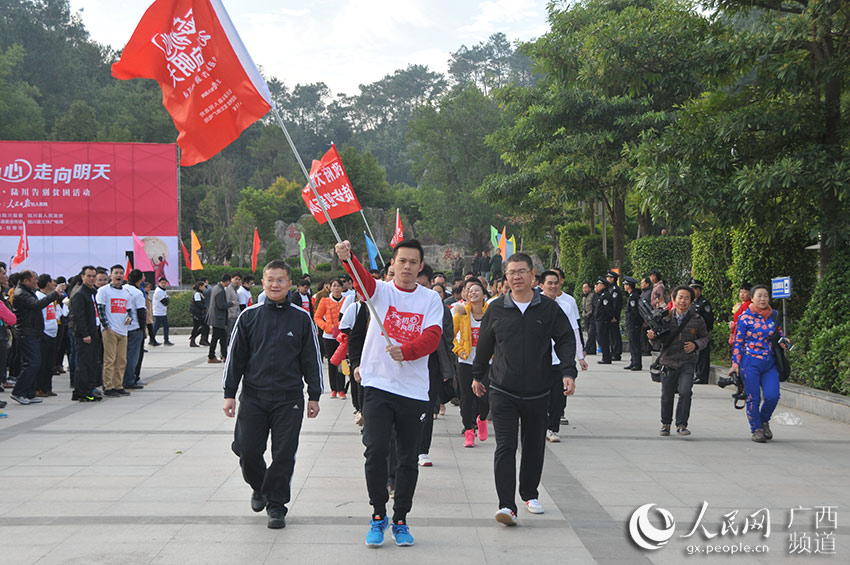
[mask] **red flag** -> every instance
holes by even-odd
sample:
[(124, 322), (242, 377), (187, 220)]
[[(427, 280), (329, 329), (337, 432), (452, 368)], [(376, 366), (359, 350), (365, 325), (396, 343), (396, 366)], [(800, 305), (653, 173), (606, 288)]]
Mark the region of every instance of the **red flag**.
[(125, 270), (125, 280), (128, 280), (129, 274), (132, 269), (132, 265), (130, 260), (128, 256), (127, 258), (127, 264)]
[(257, 260), (260, 250), (261, 246), (261, 242), (258, 233), (257, 228), (255, 228), (253, 240), (252, 259), (252, 271), (256, 271)]
[(192, 267), (191, 266), (191, 260), (189, 252), (181, 238), (181, 240), (180, 240), (184, 261), (184, 265), (188, 268)]
[(112, 65), (112, 75), (118, 79), (151, 78), (158, 82), (163, 93), (163, 102), (179, 133), (177, 141), (182, 150), (181, 165), (190, 166), (211, 158), (237, 138), (241, 132), (266, 114), (274, 106), (268, 88), (243, 44), (220, 0), (156, 0), (145, 13), (123, 51), (121, 59)]
[(390, 243), (391, 248), (393, 248), (404, 239), (403, 229), (402, 224), (400, 218), (400, 213), (397, 207), (397, 211), (395, 231)]
[(16, 252), (11, 265), (11, 269), (13, 269), (27, 259), (29, 250), (28, 239), (26, 229), (26, 222), (23, 222), (22, 232)]
[[(310, 176), (327, 209), (329, 216), (333, 219), (361, 210), (361, 207), (343, 167), (341, 159), (334, 144), (319, 161), (313, 160)], [(311, 188), (308, 183), (302, 191), (302, 197), (310, 212), (316, 221), (322, 225), (327, 221)]]
[(134, 263), (137, 268), (144, 272), (149, 272), (155, 270), (144, 248), (144, 244), (140, 238), (133, 232)]

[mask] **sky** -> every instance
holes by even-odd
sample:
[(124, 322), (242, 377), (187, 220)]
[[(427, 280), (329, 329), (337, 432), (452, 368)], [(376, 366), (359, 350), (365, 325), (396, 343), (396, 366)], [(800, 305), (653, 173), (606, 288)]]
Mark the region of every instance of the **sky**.
[[(254, 61), (266, 75), (277, 77), (289, 88), (298, 83), (325, 82), (334, 93), (359, 94), (358, 85), (368, 84), (411, 64), (423, 64), (435, 71), (446, 73), (449, 55), (464, 45), (470, 47), (486, 40), (492, 33), (503, 32), (512, 43), (517, 40), (526, 41), (544, 34), (548, 28), (546, 17), (548, 0), (334, 0), (224, 0), (224, 5)], [(80, 14), (93, 40), (121, 50), (152, 0), (70, 0), (72, 12)]]

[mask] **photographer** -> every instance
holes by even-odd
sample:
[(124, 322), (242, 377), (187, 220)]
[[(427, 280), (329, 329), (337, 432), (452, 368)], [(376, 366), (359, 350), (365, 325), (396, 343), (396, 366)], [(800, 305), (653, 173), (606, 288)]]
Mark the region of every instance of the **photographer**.
[[(729, 374), (740, 372), (746, 391), (746, 409), (752, 435), (752, 442), (763, 443), (773, 438), (769, 425), (769, 421), (778, 402), (780, 393), (780, 381), (771, 341), (777, 331), (782, 336), (781, 326), (769, 303), (770, 297), (768, 288), (763, 285), (752, 286), (752, 303), (738, 316), (733, 344), (733, 362)], [(786, 343), (780, 342), (782, 349), (786, 348)]]
[(681, 436), (691, 435), (687, 427), (689, 417), (692, 393), (694, 370), (698, 351), (706, 347), (709, 338), (705, 323), (691, 308), (694, 293), (688, 286), (677, 286), (672, 293), (674, 308), (669, 315), (661, 321), (665, 333), (657, 337), (655, 331), (649, 330), (647, 335), (653, 345), (661, 345), (659, 360), (663, 366), (662, 375), (661, 415), (662, 426), (660, 436), (669, 436), (673, 412), (673, 402), (675, 391), (679, 392), (679, 399), (676, 409), (676, 420), (677, 434)]

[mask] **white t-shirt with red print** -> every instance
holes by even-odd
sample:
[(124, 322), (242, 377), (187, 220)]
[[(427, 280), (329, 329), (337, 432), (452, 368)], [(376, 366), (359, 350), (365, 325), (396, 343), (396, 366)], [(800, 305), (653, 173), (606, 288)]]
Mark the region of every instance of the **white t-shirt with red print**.
[[(57, 309), (56, 302), (52, 302), (42, 309), (42, 314), (44, 322), (44, 333), (51, 338), (56, 338), (58, 331), (58, 323), (57, 319), (61, 313)], [(48, 296), (37, 289), (36, 294), (36, 298), (40, 300)]]
[(471, 350), (467, 359), (458, 358), (458, 362), (465, 364), (472, 365), (474, 361), (476, 352), (481, 322), (480, 320), (476, 320), (474, 316), (469, 312), (471, 329)]
[[(400, 289), (392, 282), (376, 281), (375, 291), (371, 298), (378, 315), (383, 322), (393, 345), (403, 345), (422, 335), (425, 329), (434, 326), (441, 330), (443, 318), (443, 305), (437, 293), (418, 284), (412, 292)], [(386, 349), (386, 341), (376, 320), (371, 318), (361, 358), (360, 373), (363, 387), (372, 387), (405, 397), (425, 401), (429, 400), (428, 356), (399, 363), (392, 359)]]
[(132, 312), (132, 295), (124, 288), (116, 288), (109, 284), (98, 289), (96, 296), (96, 304), (105, 306), (105, 317), (109, 327), (115, 334), (127, 336), (129, 326), (126, 322), (128, 314)]

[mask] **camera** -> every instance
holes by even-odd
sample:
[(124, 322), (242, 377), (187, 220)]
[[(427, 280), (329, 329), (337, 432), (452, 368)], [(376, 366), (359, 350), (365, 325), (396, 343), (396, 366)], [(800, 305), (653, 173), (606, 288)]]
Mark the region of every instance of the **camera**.
[(784, 344), (786, 347), (786, 351), (790, 352), (791, 351), (793, 350), (794, 346), (787, 337), (781, 336), (778, 341), (779, 345)]
[(639, 313), (648, 326), (655, 334), (657, 339), (670, 331), (670, 329), (662, 327), (662, 321), (667, 314), (663, 309), (653, 310), (647, 300), (641, 299), (638, 305), (638, 309)]
[(731, 395), (733, 400), (733, 405), (735, 409), (742, 409), (745, 407), (746, 399), (746, 393), (744, 389), (744, 384), (741, 378), (737, 372), (733, 372), (727, 377), (721, 377), (717, 380), (717, 384), (720, 388), (724, 388), (733, 384), (736, 388), (735, 392)]

